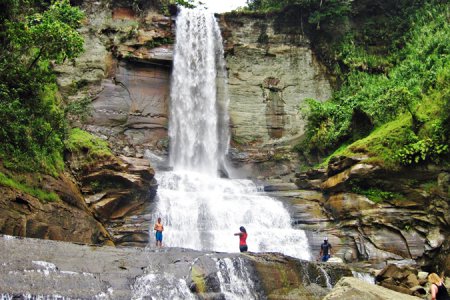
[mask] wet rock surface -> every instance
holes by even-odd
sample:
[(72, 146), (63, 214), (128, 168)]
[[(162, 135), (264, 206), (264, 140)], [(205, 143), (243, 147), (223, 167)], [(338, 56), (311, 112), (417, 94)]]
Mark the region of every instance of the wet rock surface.
[(175, 248), (165, 248), (159, 249), (100, 247), (34, 239), (20, 239), (9, 236), (0, 236), (0, 247), (4, 250), (0, 251), (0, 290), (4, 296), (20, 298), (25, 295), (33, 297), (51, 297), (56, 295), (60, 297), (82, 299), (146, 299), (150, 297), (157, 299), (171, 299), (175, 298), (188, 299), (221, 299), (232, 296), (244, 299), (250, 297), (254, 299), (299, 299), (319, 299), (328, 292), (329, 282), (337, 282), (342, 276), (350, 274), (350, 270), (343, 266), (322, 265), (298, 260), (275, 253), (257, 254), (242, 254), (204, 252)]

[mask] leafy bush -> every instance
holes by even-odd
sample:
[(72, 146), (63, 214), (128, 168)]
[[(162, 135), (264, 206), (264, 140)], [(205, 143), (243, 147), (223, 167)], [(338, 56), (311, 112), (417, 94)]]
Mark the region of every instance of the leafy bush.
[(449, 148), (448, 145), (438, 144), (430, 138), (425, 139), (417, 141), (418, 142), (406, 145), (398, 151), (397, 156), (399, 162), (405, 165), (410, 165), (417, 164), (421, 162), (431, 161), (434, 162), (439, 163), (440, 159), (443, 155), (448, 153)]

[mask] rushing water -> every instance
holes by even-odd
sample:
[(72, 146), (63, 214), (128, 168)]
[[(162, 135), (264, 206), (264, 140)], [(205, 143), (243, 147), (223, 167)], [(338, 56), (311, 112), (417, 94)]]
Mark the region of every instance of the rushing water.
[(183, 247), (195, 249), (234, 252), (238, 251), (238, 237), (233, 235), (242, 226), (246, 227), (249, 236), (247, 241), (250, 251), (256, 252), (267, 251), (274, 251), (305, 259), (310, 259), (306, 234), (291, 227), (290, 215), (280, 202), (267, 196), (258, 190), (257, 186), (250, 180), (223, 179), (218, 176), (219, 172), (227, 172), (224, 163), (229, 141), (228, 128), (226, 80), (222, 41), (218, 25), (213, 15), (205, 11), (182, 9), (177, 18), (177, 27), (171, 90), (171, 101), (169, 131), (170, 141), (170, 161), (173, 171), (167, 172), (158, 172), (158, 203), (154, 218), (161, 217), (165, 226), (163, 245), (173, 247)]

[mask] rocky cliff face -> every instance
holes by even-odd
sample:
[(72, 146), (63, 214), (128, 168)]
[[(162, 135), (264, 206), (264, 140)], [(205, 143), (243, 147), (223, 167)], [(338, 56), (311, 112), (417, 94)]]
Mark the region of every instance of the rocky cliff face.
[(85, 53), (72, 63), (56, 67), (60, 91), (68, 102), (88, 102), (89, 117), (78, 123), (79, 126), (108, 140), (116, 153), (134, 157), (142, 157), (146, 148), (165, 152), (167, 140), (168, 106), (173, 36), (172, 19), (159, 14), (151, 5), (142, 10), (133, 9), (131, 3), (117, 1), (103, 2), (86, 0), (81, 6), (87, 15), (82, 32), (85, 39)]
[(276, 15), (269, 16), (225, 14), (220, 20), (226, 48), (226, 57), (229, 80), (230, 108), (229, 108), (233, 145), (241, 154), (233, 157), (241, 162), (250, 161), (262, 161), (280, 157), (284, 155), (290, 158), (288, 153), (279, 146), (292, 145), (300, 139), (304, 131), (305, 121), (299, 110), (305, 103), (305, 99), (310, 98), (325, 100), (329, 98), (332, 90), (326, 69), (317, 59), (311, 48), (311, 42), (299, 26), (293, 28), (280, 26), (278, 19), (284, 17)]

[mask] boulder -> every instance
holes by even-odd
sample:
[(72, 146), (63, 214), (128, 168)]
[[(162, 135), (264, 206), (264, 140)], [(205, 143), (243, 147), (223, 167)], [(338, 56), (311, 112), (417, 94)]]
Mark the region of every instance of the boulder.
[(341, 172), (368, 158), (367, 156), (354, 157), (340, 156), (336, 156), (331, 158), (328, 164), (327, 171), (327, 176), (332, 176)]
[(407, 266), (401, 266), (390, 264), (383, 269), (376, 277), (376, 282), (380, 285), (389, 289), (406, 294), (414, 295), (419, 296), (427, 293), (426, 292), (423, 287), (421, 287), (420, 281), (418, 275), (419, 273), (416, 268), (414, 268)]
[(359, 300), (363, 299), (368, 300), (407, 300), (422, 299), (420, 298), (403, 294), (383, 287), (371, 284), (356, 278), (350, 277), (344, 277), (339, 280), (339, 282), (334, 286), (333, 290), (324, 297), (323, 300), (339, 300), (343, 299), (350, 300)]
[(336, 192), (340, 191), (351, 190), (351, 188), (349, 185), (350, 181), (359, 179), (364, 178), (365, 180), (376, 175), (376, 172), (380, 170), (380, 167), (373, 165), (363, 163), (359, 163), (347, 169), (328, 178), (321, 186), (324, 191), (329, 192)]

